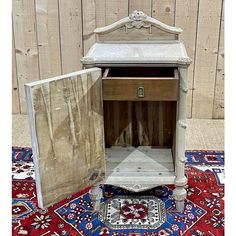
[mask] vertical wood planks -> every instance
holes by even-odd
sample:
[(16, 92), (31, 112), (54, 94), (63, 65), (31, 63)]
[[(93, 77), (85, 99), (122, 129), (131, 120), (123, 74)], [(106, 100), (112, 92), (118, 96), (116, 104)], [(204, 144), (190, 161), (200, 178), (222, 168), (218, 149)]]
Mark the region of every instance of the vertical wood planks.
[(83, 54), (82, 28), (82, 19), (81, 4), (81, 0), (59, 0), (59, 6), (60, 26), (61, 48), (62, 73), (67, 73), (80, 70), (82, 67), (80, 60), (82, 58)]
[(186, 48), (188, 55), (192, 60), (192, 62), (188, 70), (188, 85), (187, 106), (187, 117), (190, 118), (192, 117), (192, 101), (193, 85), (194, 69), (195, 57), (196, 35), (197, 27), (198, 5), (199, 0), (187, 0), (189, 1), (181, 0), (176, 0), (176, 4), (175, 25), (183, 29), (183, 31), (180, 35), (180, 40), (182, 40)]
[(39, 57), (40, 79), (46, 79), (50, 77), (56, 76), (61, 74), (61, 59), (60, 44), (59, 25), (58, 4), (58, 0), (36, 0), (36, 11), (37, 27), (38, 49), (39, 53)]
[(82, 8), (83, 16), (82, 14), (83, 20), (83, 54), (85, 55), (88, 51), (91, 46), (95, 43), (95, 36), (93, 32), (96, 27), (96, 15), (95, 0), (82, 0)]
[(153, 17), (161, 21), (166, 24), (170, 25), (174, 25), (175, 19), (175, 0), (153, 0), (152, 13), (152, 17)]
[(83, 32), (83, 55), (85, 55), (96, 40), (93, 31), (94, 33), (95, 28), (105, 26), (106, 8), (106, 1), (104, 0), (97, 1), (95, 0), (82, 0), (82, 12)]
[(216, 118), (224, 118), (224, 0), (223, 0), (222, 13), (220, 31), (220, 39), (218, 53), (217, 65), (216, 72), (215, 91), (214, 97), (213, 116), (211, 117)]
[(105, 135), (106, 145), (109, 146), (116, 145), (121, 146), (132, 145), (132, 134), (131, 119), (132, 121), (131, 114), (132, 104), (131, 102), (121, 101), (104, 101), (103, 105), (104, 113), (104, 125)]
[(106, 16), (105, 21), (106, 25), (114, 23), (114, 22), (119, 20), (124, 17), (128, 15), (128, 0), (106, 0), (105, 4), (106, 6)]
[(95, 10), (96, 24), (96, 28), (98, 27), (102, 27), (106, 25), (105, 19), (106, 17), (106, 0), (98, 0), (100, 1), (95, 0)]
[(106, 24), (106, 0), (82, 0), (83, 14), (83, 41), (84, 55), (85, 55), (96, 40), (96, 37), (94, 33), (93, 33), (96, 28), (100, 27), (104, 27)]
[(180, 40), (184, 42), (189, 56), (193, 59), (193, 63), (189, 66), (188, 81), (189, 91), (187, 99), (187, 103), (188, 109), (187, 114), (189, 118), (224, 118), (224, 44), (223, 33), (224, 35), (223, 14), (221, 19), (221, 10), (222, 0), (149, 0), (145, 1), (137, 0), (39, 0), (32, 1), (28, 0), (13, 0), (13, 35), (15, 42), (15, 49), (13, 53), (13, 66), (16, 65), (13, 69), (13, 89), (12, 93), (13, 101), (13, 112), (18, 113), (26, 113), (25, 99), (25, 95), (23, 87), (24, 83), (40, 79), (43, 79), (64, 73), (81, 70), (82, 66), (80, 62), (81, 58), (88, 50), (95, 41), (95, 37), (92, 31), (97, 27), (101, 27), (112, 23), (128, 15), (134, 10), (141, 10), (164, 23), (180, 27), (184, 30), (180, 36)]
[(192, 116), (195, 118), (212, 118), (213, 105), (214, 91), (215, 85), (214, 87), (216, 71), (217, 56), (219, 35), (220, 22), (221, 12), (222, 0), (206, 0), (200, 1), (199, 6), (198, 29), (196, 49), (195, 71), (194, 78), (193, 105), (192, 110)]
[(17, 75), (16, 61), (15, 54), (15, 46), (14, 35), (13, 33), (12, 42), (12, 113), (20, 113), (19, 96), (18, 84)]
[(135, 10), (140, 10), (142, 11), (147, 15), (151, 16), (152, 6), (152, 0), (144, 0), (146, 1), (140, 0), (129, 0), (129, 13), (131, 13)]
[(26, 114), (26, 104), (24, 88), (24, 84), (28, 82), (38, 80), (39, 78), (39, 62), (38, 58), (37, 35), (35, 11), (35, 6), (34, 1), (30, 0), (18, 0), (20, 1), (13, 0), (13, 22), (15, 45), (16, 60), (19, 91), (19, 96), (21, 112)]
[(162, 102), (158, 101), (154, 102), (149, 101), (147, 102), (110, 101), (109, 101), (104, 101), (104, 124), (106, 147), (115, 146), (138, 146), (142, 145), (146, 146), (166, 146), (170, 147), (172, 144), (173, 136), (175, 128), (176, 114), (176, 102), (170, 102)]

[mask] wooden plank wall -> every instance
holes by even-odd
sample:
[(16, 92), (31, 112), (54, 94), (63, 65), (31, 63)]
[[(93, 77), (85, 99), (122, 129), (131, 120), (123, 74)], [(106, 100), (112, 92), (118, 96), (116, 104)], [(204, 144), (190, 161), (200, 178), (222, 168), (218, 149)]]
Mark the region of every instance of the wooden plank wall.
[(188, 118), (224, 118), (224, 4), (224, 0), (107, 0), (13, 0), (13, 55), (12, 60), (13, 70), (13, 84), (12, 88), (13, 106), (13, 113), (26, 113), (26, 108), (24, 88), (24, 83), (35, 80), (42, 79), (69, 72), (80, 70), (81, 68), (80, 58), (84, 55), (95, 41), (93, 30), (97, 27), (105, 26), (118, 20), (126, 16), (136, 9), (141, 10), (165, 23), (183, 28), (184, 32), (181, 35), (181, 40), (185, 43), (189, 56), (192, 58), (193, 62), (189, 69), (189, 78), (188, 82), (189, 86), (188, 101)]

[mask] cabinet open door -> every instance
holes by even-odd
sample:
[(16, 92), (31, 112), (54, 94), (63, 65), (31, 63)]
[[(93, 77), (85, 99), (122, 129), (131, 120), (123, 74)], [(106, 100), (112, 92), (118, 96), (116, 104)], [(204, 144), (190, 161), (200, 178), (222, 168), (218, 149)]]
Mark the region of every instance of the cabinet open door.
[(86, 187), (91, 186), (103, 180), (105, 175), (105, 159), (104, 136), (102, 99), (102, 86), (101, 69), (97, 68), (92, 68), (44, 80), (36, 81), (25, 85), (26, 96), (32, 143), (33, 157), (35, 167), (38, 204), (40, 208), (45, 208)]

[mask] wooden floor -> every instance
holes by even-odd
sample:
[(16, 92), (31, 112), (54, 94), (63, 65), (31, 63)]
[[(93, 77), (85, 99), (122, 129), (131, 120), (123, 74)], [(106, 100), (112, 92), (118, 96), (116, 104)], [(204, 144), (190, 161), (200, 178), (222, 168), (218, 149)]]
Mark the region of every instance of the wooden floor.
[[(224, 120), (200, 119), (190, 119), (186, 121), (188, 126), (186, 137), (186, 145), (185, 150), (224, 150)], [(29, 133), (27, 115), (12, 115), (12, 145), (15, 146), (26, 147), (30, 147), (31, 145)]]

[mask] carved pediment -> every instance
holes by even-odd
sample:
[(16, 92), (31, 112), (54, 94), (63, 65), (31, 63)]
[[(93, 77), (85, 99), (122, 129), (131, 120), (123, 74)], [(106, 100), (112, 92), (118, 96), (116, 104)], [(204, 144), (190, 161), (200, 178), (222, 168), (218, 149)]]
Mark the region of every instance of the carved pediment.
[(167, 25), (153, 18), (148, 16), (141, 11), (136, 10), (128, 16), (110, 25), (104, 27), (98, 28), (94, 31), (98, 36), (99, 41), (119, 41), (126, 40), (130, 41), (155, 40), (165, 40), (178, 39), (178, 35), (182, 32), (183, 29)]

